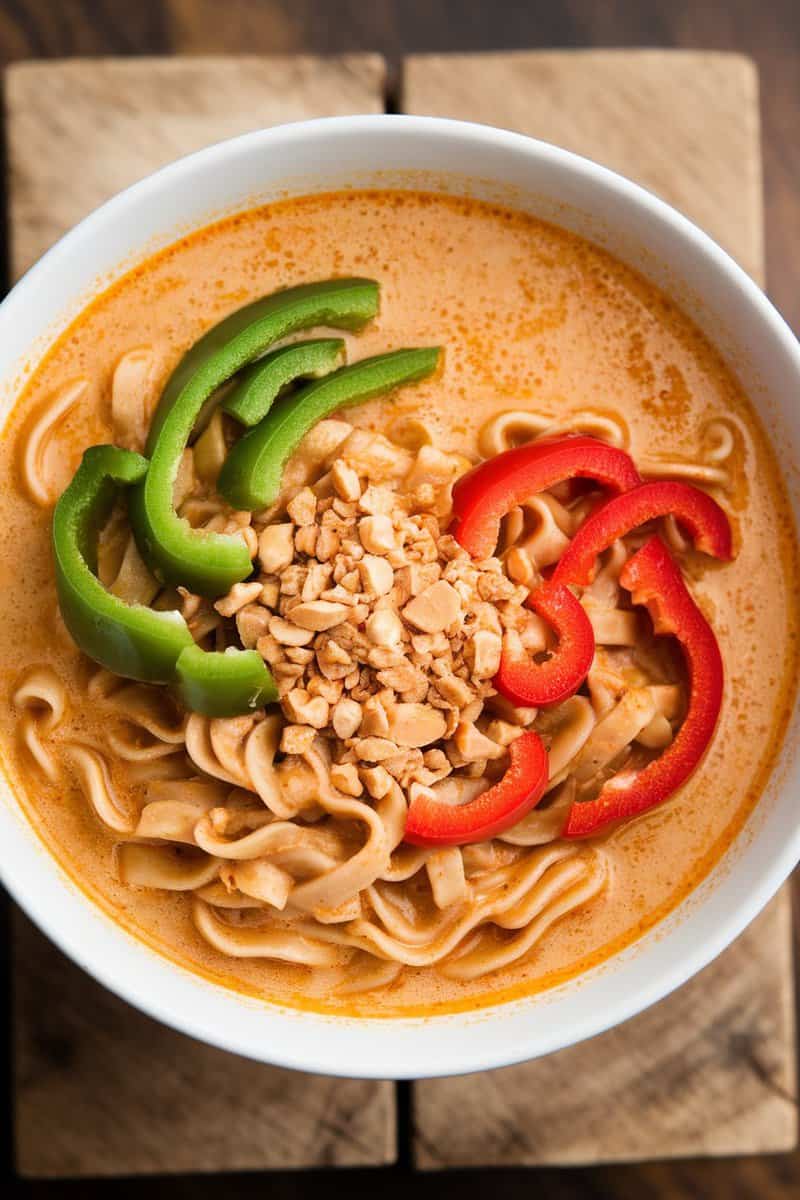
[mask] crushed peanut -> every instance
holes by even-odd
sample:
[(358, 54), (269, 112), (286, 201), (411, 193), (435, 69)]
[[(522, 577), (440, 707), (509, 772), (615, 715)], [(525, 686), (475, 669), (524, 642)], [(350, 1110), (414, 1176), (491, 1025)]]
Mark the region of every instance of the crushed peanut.
[(333, 786), (347, 795), (354, 797), (360, 796), (364, 790), (364, 786), (355, 765), (350, 763), (333, 764), (331, 768), (331, 782)]
[(440, 580), (427, 586), (407, 604), (403, 610), (403, 617), (412, 625), (425, 632), (432, 633), (441, 632), (450, 628), (461, 616), (463, 595), (445, 580)]
[(332, 715), (332, 722), (333, 730), (337, 737), (343, 741), (353, 737), (360, 727), (362, 720), (362, 707), (350, 698), (342, 698), (335, 705)]
[(361, 488), (358, 473), (339, 458), (334, 463), (331, 469), (331, 479), (332, 485), (340, 498), (349, 502), (358, 501), (361, 496)]
[(363, 517), (358, 524), (358, 532), (361, 543), (365, 550), (375, 555), (387, 554), (396, 547), (394, 528), (389, 515), (378, 513), (379, 514)]
[(295, 524), (302, 527), (314, 524), (317, 506), (317, 500), (310, 488), (304, 486), (287, 505), (287, 513)]
[(340, 624), (345, 620), (348, 614), (348, 609), (346, 605), (321, 599), (302, 602), (290, 609), (289, 616), (291, 622), (303, 629), (319, 632)]
[(416, 450), (335, 420), (308, 469), (287, 472), (291, 483), (282, 502), (245, 525), (257, 550), (254, 579), (236, 585), (212, 606), (196, 602), (194, 618), (201, 635), (228, 641), (223, 618), (229, 618), (243, 647), (256, 649), (273, 670), (285, 719), (279, 750), (288, 757), (275, 766), (282, 778), (295, 776), (284, 768), (320, 737), (328, 743), (332, 785), (344, 795), (379, 800), (398, 784), (409, 799), (414, 789), (427, 789), (446, 779), (471, 786), (536, 716), (536, 710), (514, 709), (493, 688), (504, 640), (518, 639), (527, 650), (544, 644), (541, 621), (524, 606), (535, 567), (512, 548), (500, 558), (473, 561), (446, 530), (449, 521), (452, 480), (468, 466), (464, 459), (422, 442)]
[(225, 617), (231, 617), (260, 597), (261, 591), (261, 584), (257, 582), (236, 583), (226, 596), (216, 602), (213, 606), (219, 614)]
[(259, 536), (258, 551), (258, 557), (262, 570), (267, 574), (275, 573), (290, 565), (294, 556), (294, 529), (292, 524), (284, 524), (267, 525)]

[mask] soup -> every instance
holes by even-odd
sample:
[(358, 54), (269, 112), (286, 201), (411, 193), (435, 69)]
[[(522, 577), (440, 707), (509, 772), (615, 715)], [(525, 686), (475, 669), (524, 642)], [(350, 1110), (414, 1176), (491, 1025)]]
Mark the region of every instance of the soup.
[(224, 220), (174, 244), (101, 293), (48, 352), (10, 416), (3, 438), (1, 660), (5, 696), (0, 733), (5, 768), (42, 840), (91, 898), (158, 951), (222, 984), (292, 1006), (378, 1015), (469, 1009), (552, 986), (611, 956), (676, 907), (720, 859), (758, 800), (784, 730), (797, 672), (797, 547), (779, 470), (748, 400), (702, 334), (659, 291), (594, 245), (534, 218), (471, 200), (409, 192), (351, 192), (288, 201)]

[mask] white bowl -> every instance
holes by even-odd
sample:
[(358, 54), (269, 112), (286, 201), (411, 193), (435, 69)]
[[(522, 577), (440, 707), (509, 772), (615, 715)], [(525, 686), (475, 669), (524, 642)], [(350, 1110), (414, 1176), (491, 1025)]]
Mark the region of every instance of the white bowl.
[[(721, 249), (686, 219), (644, 190), (602, 167), (546, 144), (496, 129), (429, 118), (370, 116), (313, 121), (249, 134), (182, 159), (109, 201), (57, 244), (12, 291), (0, 309), (0, 417), (8, 411), (23, 362), (37, 356), (95, 291), (161, 245), (219, 215), (285, 195), (352, 186), (413, 186), (500, 199), (597, 241), (665, 289), (706, 331), (737, 371), (768, 428), (798, 509), (800, 446), (800, 345), (759, 289)], [(475, 1013), (410, 1019), (359, 1019), (317, 1015), (262, 1003), (210, 983), (161, 957), (128, 934), (88, 901), (43, 847), (4, 780), (0, 780), (0, 870), (8, 890), (51, 939), (99, 981), (155, 1018), (217, 1046), (252, 1058), (304, 1070), (365, 1077), (421, 1077), (480, 1070), (535, 1057), (588, 1038), (630, 1017), (683, 983), (728, 945), (766, 904), (800, 858), (798, 715), (796, 710), (780, 761), (749, 825), (707, 881), (672, 915), (627, 951), (558, 989)]]

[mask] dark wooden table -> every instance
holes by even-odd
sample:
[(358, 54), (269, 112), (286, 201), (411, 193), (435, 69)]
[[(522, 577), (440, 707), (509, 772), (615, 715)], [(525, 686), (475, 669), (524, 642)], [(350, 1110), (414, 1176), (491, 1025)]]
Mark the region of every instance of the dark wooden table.
[[(223, 0), (0, 0), (0, 63), (26, 58), (104, 55), (380, 51), (392, 65), (411, 52), (523, 48), (656, 46), (739, 51), (754, 58), (761, 72), (766, 201), (766, 236), (769, 294), (796, 330), (800, 328), (800, 5), (792, 0)], [(390, 1200), (410, 1187), (421, 1200), (458, 1193), (465, 1200), (499, 1189), (510, 1200), (521, 1200), (533, 1190), (547, 1200), (586, 1200), (603, 1197), (630, 1200), (792, 1200), (800, 1195), (800, 1152), (769, 1158), (689, 1161), (600, 1168), (455, 1172), (411, 1178), (407, 1161), (391, 1169), (233, 1176), (60, 1183), (15, 1181), (12, 1170), (10, 1124), (6, 1119), (0, 1132), (0, 1181), (21, 1197), (77, 1197), (88, 1200), (112, 1194), (121, 1200), (147, 1193), (172, 1200), (261, 1197), (268, 1192), (271, 1200), (329, 1194), (331, 1189), (347, 1187), (351, 1200), (371, 1199), (378, 1189)], [(0, 1072), (9, 1098), (8, 1036), (0, 1040)], [(795, 881), (796, 930), (800, 925), (800, 881)], [(8, 994), (8, 969), (3, 962), (3, 994)], [(400, 1123), (410, 1120), (407, 1106)]]

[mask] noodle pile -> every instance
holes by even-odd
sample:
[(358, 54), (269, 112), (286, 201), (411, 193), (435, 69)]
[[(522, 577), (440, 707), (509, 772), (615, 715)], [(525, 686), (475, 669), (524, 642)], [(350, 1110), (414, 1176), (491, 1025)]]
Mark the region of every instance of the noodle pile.
[[(511, 710), (485, 678), (469, 674), (470, 697), (442, 706), (446, 731), (434, 747), (366, 765), (354, 734), (344, 734), (333, 718), (343, 687), (311, 691), (314, 669), (310, 648), (260, 643), (281, 613), (280, 585), (240, 584), (216, 606), (189, 593), (164, 590), (146, 569), (120, 510), (102, 534), (99, 571), (105, 585), (128, 601), (182, 609), (196, 642), (212, 650), (245, 643), (270, 650), (284, 708), (224, 720), (180, 713), (165, 691), (93, 671), (82, 700), (103, 712), (103, 741), (80, 741), (63, 734), (67, 691), (50, 665), (28, 671), (13, 693), (20, 738), (32, 760), (50, 782), (73, 778), (100, 823), (115, 836), (118, 878), (129, 887), (184, 892), (199, 935), (225, 956), (279, 960), (313, 969), (326, 989), (342, 994), (390, 986), (406, 968), (432, 968), (451, 980), (474, 980), (524, 958), (560, 919), (597, 899), (609, 885), (610, 863), (602, 841), (575, 844), (559, 837), (572, 802), (592, 794), (623, 764), (645, 762), (669, 743), (684, 711), (683, 677), (668, 651), (658, 645), (618, 584), (621, 569), (646, 536), (643, 531), (612, 545), (582, 600), (594, 630), (597, 652), (582, 691), (549, 711)], [(401, 843), (411, 788), (428, 787), (454, 804), (469, 800), (503, 773), (509, 742), (528, 727), (540, 732), (549, 750), (550, 780), (545, 798), (526, 818), (491, 842), (427, 850)], [(531, 652), (547, 649), (547, 631), (521, 603), (537, 573), (559, 559), (591, 506), (592, 496), (558, 488), (536, 496), (504, 518), (494, 573), (498, 606), (514, 616)], [(264, 530), (282, 521), (299, 492), (329, 496), (331, 467), (354, 430), (343, 421), (325, 421), (310, 434), (286, 472), (284, 494), (273, 510), (257, 514), (230, 511), (215, 493), (213, 483), (219, 463), (188, 449), (174, 496), (177, 508), (197, 528), (242, 534), (254, 557)], [(461, 456), (433, 453), (430, 435), (421, 422), (407, 420), (384, 437), (357, 432), (362, 476), (395, 494), (400, 509), (440, 531), (447, 527), (452, 482), (469, 464)], [(580, 411), (560, 421), (531, 412), (509, 411), (495, 417), (482, 429), (479, 447), (486, 457), (543, 435), (579, 430), (625, 447), (626, 426), (613, 414)], [(118, 444), (140, 448), (150, 416), (147, 397), (152, 365), (146, 351), (134, 350), (118, 365), (111, 410)], [(645, 477), (678, 477), (725, 489), (735, 436), (726, 422), (714, 421), (696, 463), (651, 459), (640, 464)], [(26, 490), (43, 506), (53, 501), (44, 452), (57, 420), (82, 394), (80, 381), (64, 391), (29, 429), (22, 457)], [(348, 696), (365, 711), (380, 689), (381, 668), (359, 658)], [(453, 721), (474, 727), (476, 752), (452, 750)], [(684, 541), (669, 518), (663, 533), (679, 551)], [(417, 665), (428, 688), (434, 669)]]

